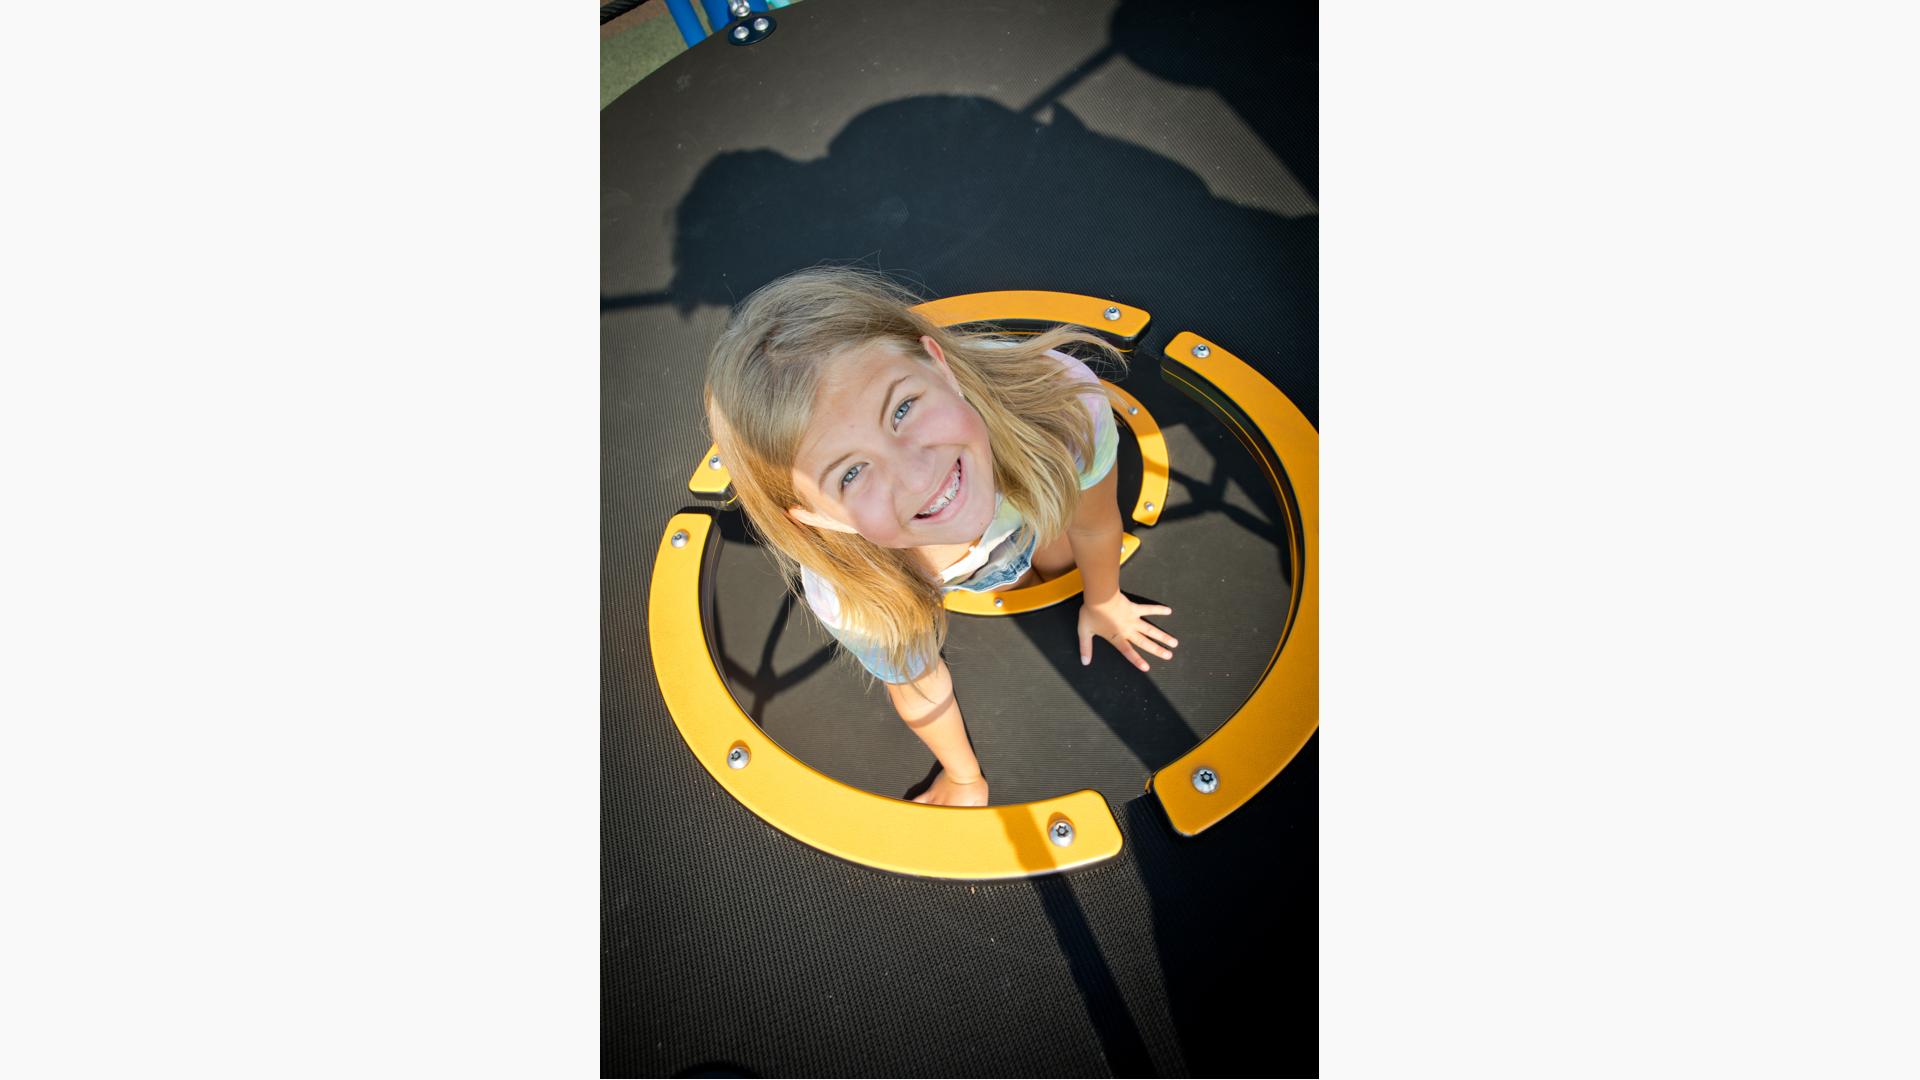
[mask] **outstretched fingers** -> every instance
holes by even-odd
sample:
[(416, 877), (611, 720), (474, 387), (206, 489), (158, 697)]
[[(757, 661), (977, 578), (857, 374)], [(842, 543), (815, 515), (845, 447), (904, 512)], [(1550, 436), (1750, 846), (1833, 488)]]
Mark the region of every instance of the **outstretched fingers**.
[(1141, 649), (1166, 660), (1172, 660), (1173, 653), (1143, 634), (1132, 642)]

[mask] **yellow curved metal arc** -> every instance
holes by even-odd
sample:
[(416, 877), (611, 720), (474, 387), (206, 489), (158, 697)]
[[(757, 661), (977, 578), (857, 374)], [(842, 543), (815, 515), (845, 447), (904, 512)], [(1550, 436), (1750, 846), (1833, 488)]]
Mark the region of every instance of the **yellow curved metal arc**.
[[(996, 322), (1010, 320), (1073, 324), (1125, 339), (1136, 338), (1147, 324), (1151, 316), (1145, 310), (1101, 298), (1071, 293), (1030, 290), (1008, 290), (964, 294), (936, 299), (916, 305), (914, 309), (937, 325), (948, 326), (979, 322)], [(1108, 320), (1105, 313), (1110, 309), (1117, 309), (1118, 318)]]
[[(927, 877), (979, 880), (1028, 877), (1099, 863), (1118, 854), (1122, 835), (1103, 796), (1091, 789), (1037, 802), (978, 808), (937, 807), (883, 797), (850, 786), (819, 773), (782, 749), (739, 708), (716, 670), (707, 645), (700, 599), (702, 567), (713, 532), (710, 514), (683, 512), (669, 520), (656, 555), (647, 609), (649, 646), (661, 693), (681, 735), (696, 758), (721, 787), (753, 813), (796, 840), (843, 859), (892, 872)], [(1063, 819), (1074, 833), (1068, 846), (1056, 845), (1048, 832)], [(745, 750), (746, 764), (737, 770), (727, 762), (734, 749)]]
[[(1284, 507), (1291, 503), (1297, 514), (1304, 548), (1291, 547), (1294, 588), (1291, 617), (1261, 682), (1238, 711), (1211, 736), (1151, 778), (1147, 787), (1158, 796), (1172, 826), (1183, 835), (1198, 835), (1250, 800), (1282, 771), (1316, 730), (1318, 721), (1317, 432), (1286, 396), (1231, 352), (1190, 332), (1182, 332), (1167, 345), (1164, 375), (1200, 398), (1222, 397), (1246, 420), (1223, 416), (1259, 459)], [(1208, 794), (1193, 782), (1200, 769), (1208, 769), (1218, 785)], [(1193, 357), (1193, 347), (1204, 344), (1209, 349), (1206, 358)]]
[[(1084, 588), (1081, 572), (1076, 568), (1055, 579), (1023, 588), (984, 593), (961, 590), (946, 593), (943, 602), (948, 611), (974, 615), (1013, 615), (1042, 609), (1079, 595)], [(1139, 547), (1140, 540), (1131, 534), (1122, 534), (1120, 559), (1122, 566)]]
[(1165, 508), (1170, 474), (1170, 464), (1165, 439), (1150, 413), (1136, 398), (1115, 384), (1102, 379), (1102, 384), (1115, 404), (1115, 410), (1132, 430), (1141, 453), (1143, 470), (1140, 491), (1131, 517), (1136, 523), (1152, 526)]

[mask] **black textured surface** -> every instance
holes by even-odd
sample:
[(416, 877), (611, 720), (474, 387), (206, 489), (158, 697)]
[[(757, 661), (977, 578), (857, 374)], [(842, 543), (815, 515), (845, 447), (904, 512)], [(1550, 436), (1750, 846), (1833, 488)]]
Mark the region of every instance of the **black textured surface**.
[[(1235, 350), (1316, 416), (1310, 147), (1312, 20), (1270, 33), (1272, 92), (1212, 26), (1235, 11), (1170, 4), (949, 5), (833, 0), (783, 10), (782, 32), (747, 50), (711, 40), (682, 54), (603, 112), (603, 463), (604, 469), (603, 1018), (605, 1075), (672, 1075), (727, 1066), (754, 1075), (1315, 1074), (1315, 741), (1259, 798), (1198, 839), (1174, 837), (1140, 781), (1223, 720), (1244, 698), (1285, 613), (1272, 500), (1244, 452), (1212, 419), (1157, 377), (1157, 346), (1187, 328)], [(1090, 786), (1107, 793), (1126, 836), (1119, 859), (1073, 875), (977, 886), (897, 877), (824, 856), (775, 831), (728, 798), (687, 752), (662, 703), (648, 660), (644, 611), (653, 550), (706, 443), (696, 418), (703, 357), (731, 302), (780, 273), (826, 260), (865, 260), (935, 295), (1003, 288), (1049, 288), (1113, 297), (1154, 313), (1126, 384), (1166, 426), (1177, 471), (1169, 511), (1121, 576), (1128, 592), (1172, 604), (1180, 650), (1146, 677), (1122, 666), (1103, 643), (1091, 670), (1073, 660), (1072, 604), (1017, 619), (957, 619), (949, 653), (970, 727), (1003, 803)], [(720, 636), (735, 692), (787, 746), (847, 780), (892, 794), (926, 773), (925, 751), (850, 670), (813, 662), (826, 638), (797, 610), (774, 635), (783, 603), (757, 549), (728, 540)], [(834, 758), (850, 740), (872, 740), (873, 752)], [(1238, 65), (1211, 87), (1195, 85), (1219, 65)]]

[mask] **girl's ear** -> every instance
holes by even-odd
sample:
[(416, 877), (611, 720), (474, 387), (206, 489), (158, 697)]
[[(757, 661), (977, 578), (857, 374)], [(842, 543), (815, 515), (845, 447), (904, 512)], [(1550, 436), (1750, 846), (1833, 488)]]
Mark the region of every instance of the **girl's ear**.
[(787, 514), (795, 522), (823, 530), (855, 534), (859, 530), (833, 519), (800, 507), (788, 507)]
[(937, 341), (931, 335), (923, 335), (920, 340), (923, 349), (934, 361), (946, 379), (953, 387), (955, 391), (959, 392), (959, 385), (951, 370)]

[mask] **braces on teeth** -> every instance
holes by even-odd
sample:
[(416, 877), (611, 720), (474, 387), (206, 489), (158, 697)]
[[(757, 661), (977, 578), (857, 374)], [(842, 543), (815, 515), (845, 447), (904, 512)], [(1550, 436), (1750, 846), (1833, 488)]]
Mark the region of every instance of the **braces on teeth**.
[(943, 510), (957, 495), (961, 479), (959, 466), (957, 464), (952, 479), (947, 487), (931, 507), (915, 515), (919, 518), (929, 517)]

